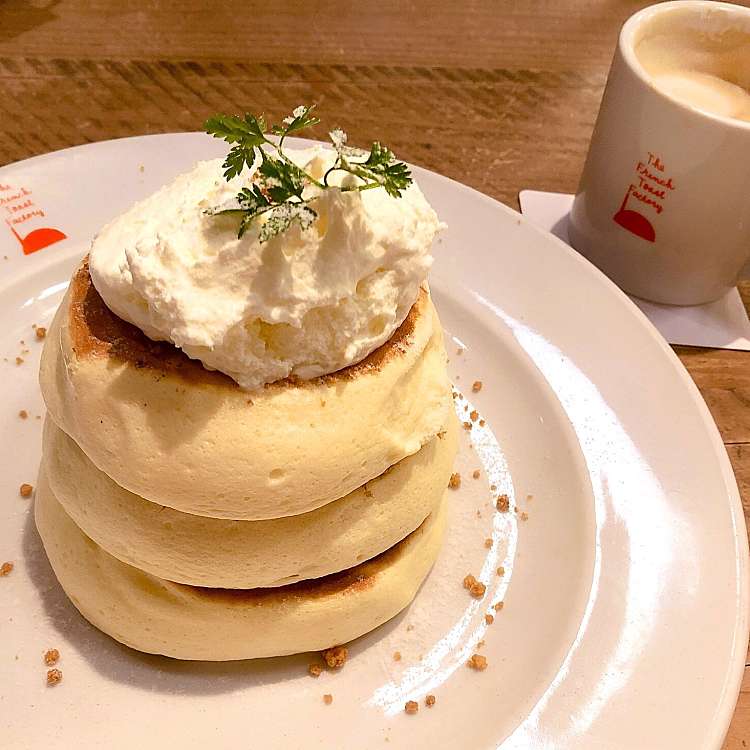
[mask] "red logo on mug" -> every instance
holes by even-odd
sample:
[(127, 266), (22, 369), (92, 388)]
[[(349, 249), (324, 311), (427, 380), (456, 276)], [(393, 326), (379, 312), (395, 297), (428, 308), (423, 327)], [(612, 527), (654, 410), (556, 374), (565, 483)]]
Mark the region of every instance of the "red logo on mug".
[[(660, 215), (664, 209), (664, 201), (669, 191), (674, 190), (673, 178), (664, 176), (665, 167), (661, 159), (649, 151), (647, 162), (639, 161), (636, 167), (637, 183), (630, 183), (620, 207), (613, 217), (614, 221), (626, 230), (639, 237), (649, 242), (654, 242), (656, 238), (656, 232), (652, 222), (645, 213)], [(644, 205), (638, 210), (627, 206), (631, 198)]]

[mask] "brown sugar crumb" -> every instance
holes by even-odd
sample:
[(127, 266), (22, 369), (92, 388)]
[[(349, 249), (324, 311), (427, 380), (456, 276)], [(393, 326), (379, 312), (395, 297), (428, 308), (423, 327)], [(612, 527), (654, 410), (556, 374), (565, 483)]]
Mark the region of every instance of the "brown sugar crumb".
[(494, 623), (494, 617), (493, 615), (488, 613), (489, 614), (485, 614), (485, 622), (488, 626)]
[(51, 666), (57, 663), (60, 657), (59, 651), (56, 649), (50, 649), (45, 652), (44, 657), (44, 661), (47, 666)]
[(311, 663), (308, 667), (308, 674), (311, 676), (316, 678), (320, 676), (322, 672), (322, 666), (316, 663)]
[(491, 538), (487, 538), (484, 542), (484, 547), (488, 549), (492, 548), (493, 542)]
[(491, 484), (490, 486), (490, 490), (493, 492), (497, 490), (497, 486), (495, 484)]
[(418, 713), (419, 706), (416, 701), (410, 700), (405, 703), (405, 713), (412, 715)]
[(484, 427), (486, 423), (484, 419), (480, 419), (479, 421), (479, 425), (482, 427)]
[(49, 687), (54, 686), (60, 683), (62, 679), (63, 675), (60, 669), (54, 668), (47, 671), (46, 682)]
[(369, 489), (365, 483), (363, 493), (366, 498), (371, 498), (373, 497), (373, 493)]
[(409, 624), (408, 626), (407, 624), (406, 630), (407, 632), (411, 632), (414, 628), (414, 626), (413, 624)]
[(476, 410), (472, 410), (469, 415), (472, 422), (473, 421), (474, 422), (478, 420), (479, 416), (478, 412)]
[(465, 350), (464, 349), (459, 347), (456, 351), (456, 354), (460, 356), (461, 355), (463, 354)]
[(494, 610), (498, 612), (502, 610), (504, 606), (504, 603), (505, 602), (501, 601), (496, 603), (493, 607)]
[(504, 566), (499, 566), (501, 567), (498, 567), (496, 572), (498, 576), (504, 576), (505, 572), (505, 570)]
[(338, 669), (342, 667), (348, 658), (348, 649), (344, 646), (339, 645), (323, 651), (321, 654), (328, 667), (332, 669)]
[(477, 380), (476, 382), (475, 380), (472, 386), (472, 390), (473, 392), (477, 392), (481, 391), (482, 387), (482, 381)]
[(436, 699), (434, 695), (430, 694), (426, 696), (425, 700), (425, 704), (427, 707), (431, 707), (435, 705)]
[(23, 364), (24, 360), (20, 357), (18, 355), (15, 359), (16, 365), (20, 365)]
[(463, 581), (463, 587), (469, 591), (472, 597), (477, 598), (481, 598), (486, 593), (486, 586), (475, 578), (472, 574), (468, 574)]
[(4, 562), (0, 567), (0, 576), (6, 576), (10, 574), (14, 568), (14, 564), (11, 562)]
[(471, 422), (467, 421), (463, 422), (463, 424), (464, 430), (471, 430), (473, 426)]
[(35, 334), (37, 339), (40, 340), (44, 339), (46, 336), (47, 330), (45, 327), (39, 326), (35, 328)]
[(21, 497), (26, 498), (31, 497), (33, 490), (33, 486), (27, 483), (20, 484), (19, 492)]
[(467, 666), (477, 671), (484, 671), (487, 666), (487, 658), (479, 654), (473, 654), (467, 662)]
[(521, 521), (527, 521), (529, 517), (527, 512), (521, 512), (519, 516)]
[(485, 645), (485, 640), (483, 639), (477, 643), (477, 648), (480, 649)]
[(330, 694), (324, 694), (323, 697), (323, 701), (325, 705), (331, 705), (333, 701), (333, 696)]
[(509, 497), (505, 494), (501, 494), (497, 499), (496, 506), (498, 511), (505, 513), (509, 511), (510, 506), (509, 503)]
[(393, 653), (393, 660), (397, 662), (401, 661), (401, 653), (398, 651), (397, 651)]
[(476, 517), (478, 518), (482, 518), (482, 515), (480, 510), (478, 508), (476, 512)]
[(437, 438), (441, 440), (445, 438), (446, 432), (445, 430), (441, 430), (441, 431), (437, 433)]
[(473, 471), (472, 476), (475, 479), (479, 479), (481, 474), (480, 470), (478, 469), (477, 469)]
[(464, 406), (464, 411), (467, 412), (469, 411), (469, 406), (470, 405), (466, 404)]
[(461, 484), (461, 477), (460, 473), (456, 472), (451, 474), (450, 479), (449, 477), (448, 487), (452, 489), (458, 489)]
[(28, 411), (21, 409), (18, 414), (19, 418), (24, 419), (24, 420), (28, 418)]
[(527, 502), (529, 502), (533, 501), (534, 497), (533, 495), (529, 494), (527, 494), (526, 498)]

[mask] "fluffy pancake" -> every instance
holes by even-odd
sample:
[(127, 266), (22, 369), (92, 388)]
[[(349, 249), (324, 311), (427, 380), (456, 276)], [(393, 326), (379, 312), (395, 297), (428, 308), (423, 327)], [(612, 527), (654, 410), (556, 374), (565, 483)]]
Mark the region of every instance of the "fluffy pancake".
[(406, 538), (382, 554), (354, 568), (327, 577), (276, 588), (242, 590), (202, 588), (165, 581), (117, 560), (85, 535), (70, 518), (53, 495), (42, 470), (39, 480), (35, 503), (36, 524), (55, 574), (74, 605), (91, 623), (119, 641), (139, 650), (184, 659), (219, 661), (274, 656), (321, 649), (352, 640), (390, 619), (410, 603), (438, 554), (445, 526), (446, 501)]
[(90, 462), (77, 445), (48, 418), (45, 423), (43, 441), (43, 464), (52, 492), (82, 531), (117, 559), (170, 581), (209, 587), (246, 588), (281, 586), (298, 580), (316, 578), (349, 568), (388, 549), (418, 527), (440, 501), (447, 485), (457, 448), (458, 422), (452, 414), (444, 433), (373, 480), (342, 498), (305, 514), (265, 521), (236, 521), (191, 515), (152, 503), (120, 487)]
[(122, 487), (153, 502), (189, 513), (220, 518), (258, 520), (305, 513), (342, 497), (421, 448), (446, 424), (451, 404), (442, 331), (427, 291), (423, 289), (405, 321), (388, 342), (361, 362), (333, 374), (306, 381), (285, 380), (248, 393), (222, 373), (209, 371), (171, 345), (152, 341), (110, 312), (93, 288), (85, 261), (74, 274), (68, 291), (47, 334), (40, 370), (40, 382), (46, 405), (56, 424), (74, 439), (94, 464)]

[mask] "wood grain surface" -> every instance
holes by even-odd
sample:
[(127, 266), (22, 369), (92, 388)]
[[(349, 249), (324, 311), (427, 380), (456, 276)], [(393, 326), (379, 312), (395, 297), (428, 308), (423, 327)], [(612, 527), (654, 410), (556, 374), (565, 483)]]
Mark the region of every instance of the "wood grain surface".
[[(217, 111), (262, 111), (276, 119), (301, 102), (317, 102), (324, 122), (337, 121), (350, 135), (351, 142), (363, 144), (376, 137), (389, 144), (403, 158), (458, 180), (516, 207), (520, 188), (575, 191), (619, 27), (643, 2), (625, 0), (406, 1), (402, 0), (261, 3), (245, 2), (54, 0), (0, 0), (0, 165), (71, 145), (138, 134), (197, 129), (204, 118)], [(718, 424), (737, 475), (747, 515), (750, 505), (750, 357), (748, 353), (675, 347), (678, 354), (697, 383)], [(750, 670), (724, 747), (738, 749), (750, 745)], [(750, 302), (750, 284), (741, 288), (747, 306)]]

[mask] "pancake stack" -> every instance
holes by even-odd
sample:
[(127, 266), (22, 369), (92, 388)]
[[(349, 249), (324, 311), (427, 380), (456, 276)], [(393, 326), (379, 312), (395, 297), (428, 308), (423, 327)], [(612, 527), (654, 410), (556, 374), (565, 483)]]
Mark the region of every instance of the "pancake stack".
[(445, 525), (444, 493), (457, 449), (457, 426), (451, 403), (442, 331), (427, 289), (422, 289), (408, 316), (387, 343), (356, 365), (312, 380), (284, 380), (247, 392), (225, 375), (208, 370), (168, 343), (149, 340), (140, 330), (112, 314), (93, 287), (85, 260), (77, 270), (47, 335), (39, 376), (48, 411), (35, 510), (37, 527), (55, 573), (72, 602), (90, 622), (119, 641), (137, 649), (183, 659), (226, 660), (266, 657), (328, 648), (360, 636), (388, 620), (409, 604), (438, 554)]

